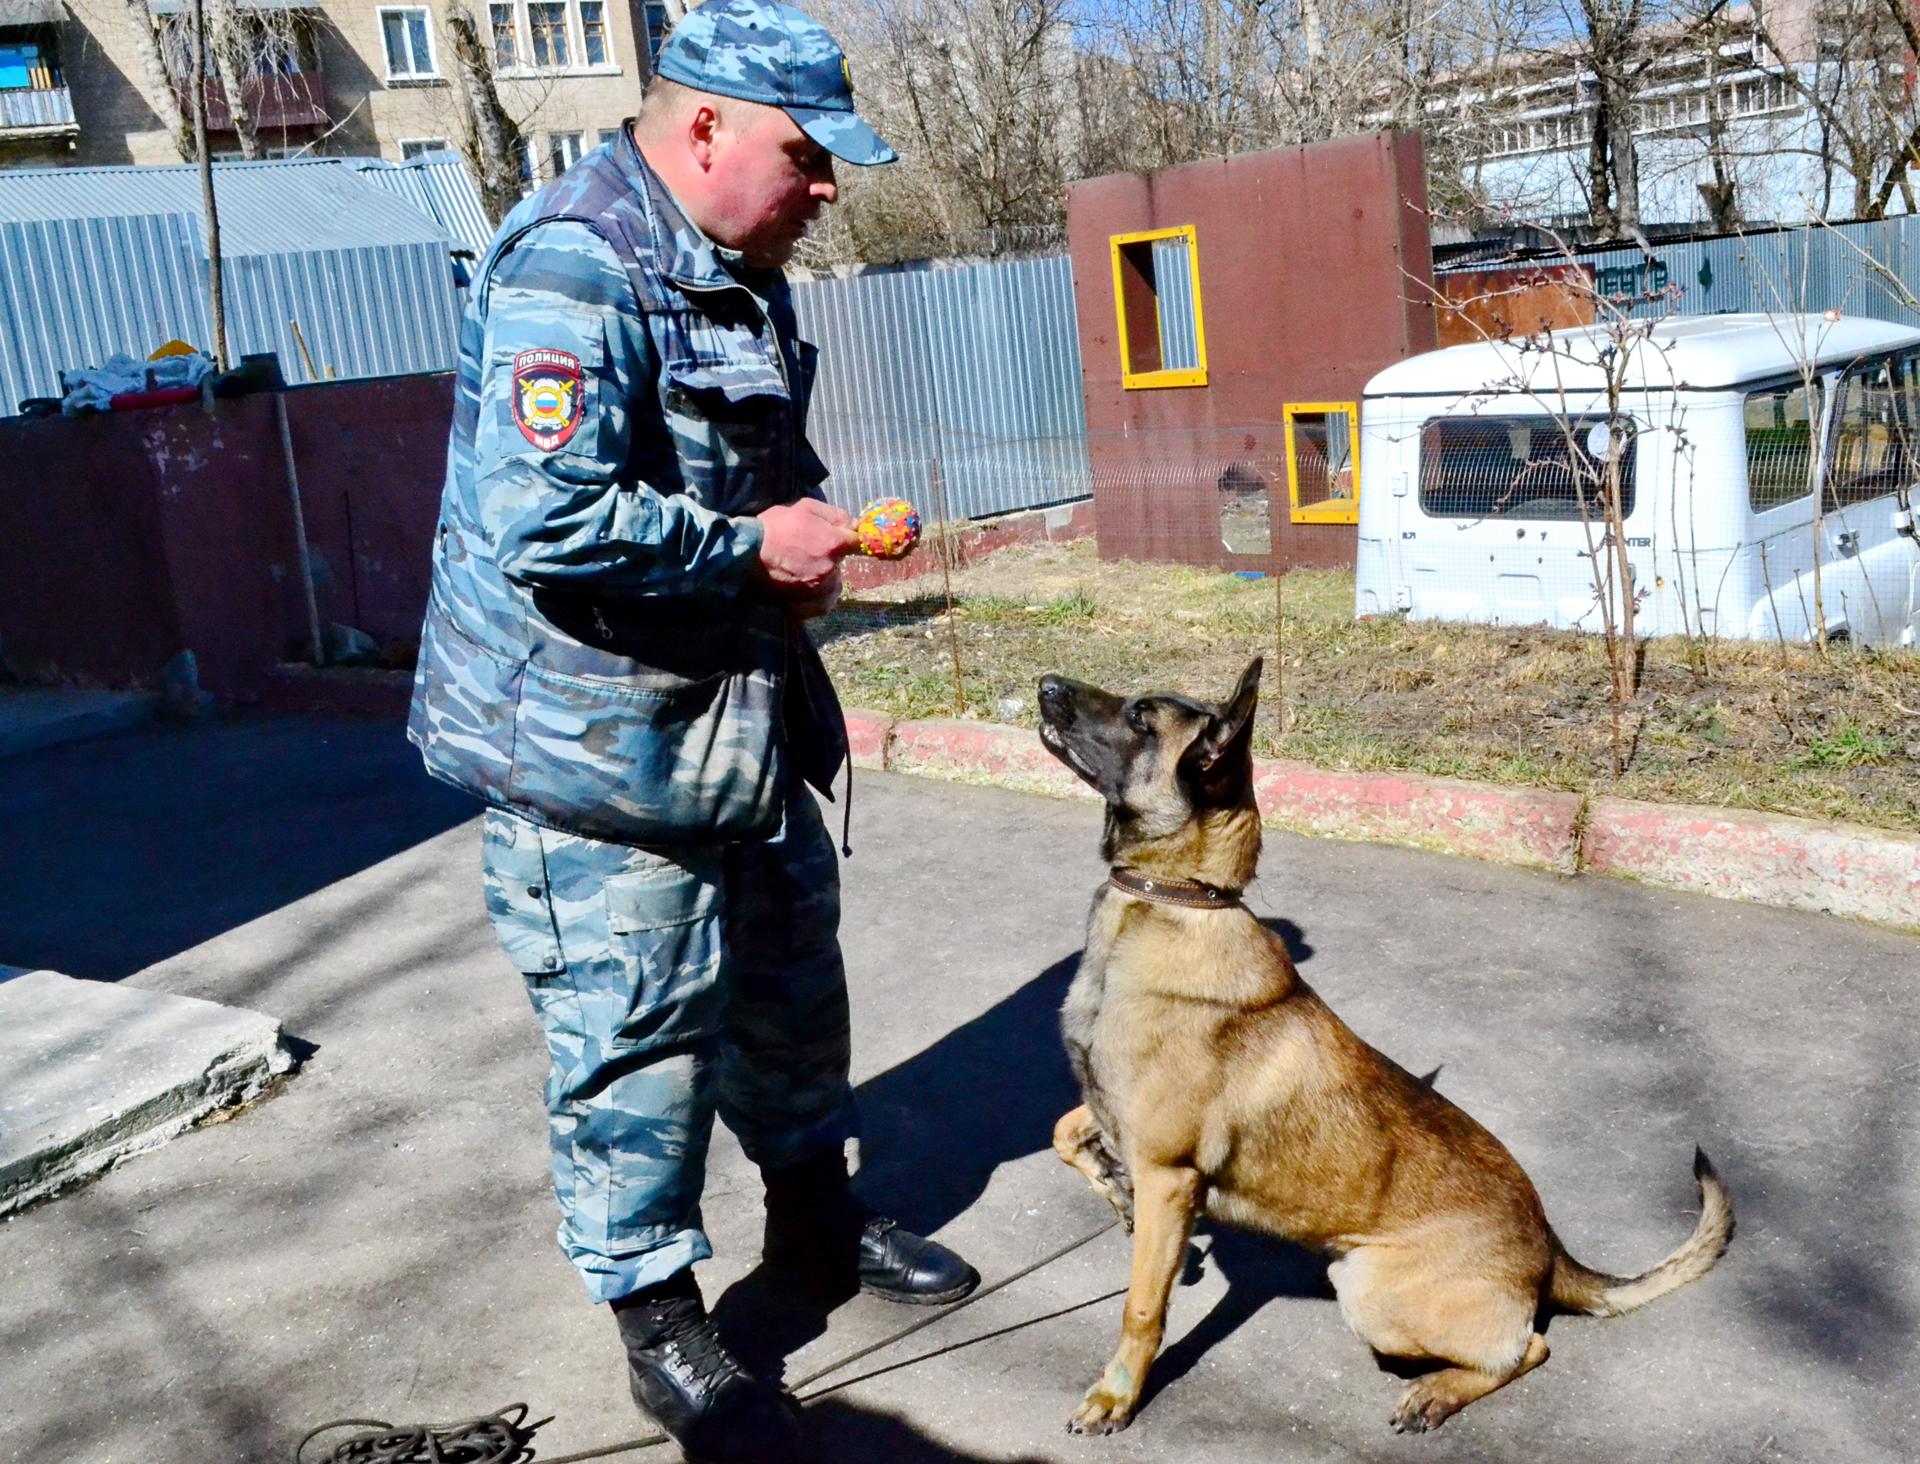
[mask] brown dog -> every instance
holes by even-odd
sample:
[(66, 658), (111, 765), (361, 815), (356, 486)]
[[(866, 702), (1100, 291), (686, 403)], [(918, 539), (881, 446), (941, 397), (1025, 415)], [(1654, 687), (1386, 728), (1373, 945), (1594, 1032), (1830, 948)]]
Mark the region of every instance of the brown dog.
[(1636, 1308), (1707, 1273), (1733, 1235), (1732, 1201), (1703, 1154), (1695, 1152), (1702, 1211), (1693, 1235), (1666, 1260), (1634, 1279), (1596, 1273), (1572, 1259), (1552, 1232), (1531, 1182), (1507, 1150), (1472, 1118), (1356, 1037), (1298, 976), (1283, 944), (1238, 901), (1262, 847), (1249, 747), (1261, 662), (1253, 661), (1228, 703), (1215, 707), (1170, 694), (1129, 699), (1050, 675), (1039, 684), (1043, 743), (1107, 800), (1103, 853), (1115, 873), (1095, 898), (1084, 952), (1063, 1010), (1063, 1032), (1085, 1103), (1059, 1120), (1054, 1148), (1113, 1204), (1134, 1233), (1131, 1279), (1119, 1348), (1068, 1424), (1073, 1433), (1108, 1433), (1127, 1426), (1162, 1338), (1168, 1300), (1197, 1213), (1273, 1233), (1332, 1256), (1329, 1275), (1348, 1325), (1380, 1354), (1438, 1364), (1409, 1384), (1391, 1421), (1396, 1431), (1423, 1431), (1544, 1362), (1549, 1349), (1536, 1324), (1551, 1309), (1610, 1316)]

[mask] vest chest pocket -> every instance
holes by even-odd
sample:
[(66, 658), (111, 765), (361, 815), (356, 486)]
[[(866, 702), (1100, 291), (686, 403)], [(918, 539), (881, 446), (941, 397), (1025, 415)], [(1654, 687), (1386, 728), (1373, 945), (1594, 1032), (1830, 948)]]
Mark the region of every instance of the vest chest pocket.
[(755, 513), (791, 496), (789, 456), (792, 407), (784, 377), (773, 363), (761, 361), (709, 361), (682, 359), (667, 362), (662, 373), (663, 405), (687, 488), (707, 506), (729, 514)]

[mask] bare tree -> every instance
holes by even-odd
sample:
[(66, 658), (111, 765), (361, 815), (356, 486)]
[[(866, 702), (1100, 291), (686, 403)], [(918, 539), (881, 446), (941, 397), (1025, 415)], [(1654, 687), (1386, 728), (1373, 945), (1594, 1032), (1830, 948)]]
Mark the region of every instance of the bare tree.
[(170, 139), (183, 161), (193, 162), (196, 157), (192, 116), (182, 106), (173, 71), (169, 66), (162, 33), (149, 9), (148, 0), (126, 0), (126, 23), (133, 47), (139, 56), (146, 86), (146, 97), (165, 127)]
[(1850, 186), (1843, 216), (1864, 219), (1883, 218), (1897, 192), (1909, 213), (1917, 208), (1907, 172), (1920, 164), (1920, 102), (1914, 90), (1914, 57), (1920, 54), (1920, 25), (1905, 0), (1831, 0), (1818, 11), (1809, 33), (1787, 33), (1770, 0), (1752, 0), (1754, 33), (1774, 58), (1780, 74), (1814, 114), (1813, 136), (1794, 149), (1815, 153), (1824, 177), (1822, 196), (1815, 211), (1821, 218), (1834, 217), (1833, 183), (1838, 172)]
[(1647, 18), (1642, 0), (1579, 0), (1580, 18), (1586, 31), (1580, 57), (1591, 73), (1591, 108), (1588, 119), (1588, 204), (1591, 220), (1601, 238), (1641, 237), (1638, 157), (1634, 140), (1638, 83), (1651, 58), (1643, 31)]
[(214, 64), (243, 159), (254, 160), (260, 156), (259, 141), (247, 85), (260, 66), (259, 31), (239, 21), (232, 0), (205, 0), (206, 46)]
[(938, 158), (950, 188), (965, 208), (952, 210), (968, 227), (991, 228), (1049, 221), (1059, 216), (1064, 180), (1059, 131), (1059, 99), (1073, 76), (1063, 0), (885, 0), (872, 8), (887, 67), (884, 96), (896, 103), (888, 120), (902, 129), (901, 144), (926, 158)]
[(519, 124), (502, 106), (494, 74), (494, 49), (490, 33), (484, 36), (464, 0), (450, 0), (444, 22), (452, 44), (458, 76), (459, 113), (462, 151), (474, 173), (490, 220), (497, 225), (521, 198), (521, 160), (525, 155), (526, 141)]

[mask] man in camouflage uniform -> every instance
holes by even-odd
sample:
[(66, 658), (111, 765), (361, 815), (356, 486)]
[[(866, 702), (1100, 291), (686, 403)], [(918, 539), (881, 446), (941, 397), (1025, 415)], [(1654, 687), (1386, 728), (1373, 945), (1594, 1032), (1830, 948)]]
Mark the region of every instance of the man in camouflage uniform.
[(707, 1145), (717, 1109), (767, 1182), (766, 1259), (901, 1301), (942, 1302), (967, 1294), (979, 1278), (957, 1255), (870, 1212), (849, 1194), (843, 1144), (855, 1128), (835, 856), (807, 782), (826, 792), (847, 753), (839, 705), (801, 620), (831, 606), (852, 524), (819, 493), (826, 471), (803, 436), (815, 351), (799, 339), (781, 265), (835, 189), (832, 160), (883, 164), (894, 154), (855, 111), (842, 52), (817, 21), (771, 0), (715, 0), (685, 17), (663, 47), (639, 119), (508, 216), (476, 276), (463, 326), (449, 464), (409, 732), (433, 773), (488, 800), (482, 838), (486, 904), (502, 945), (523, 973), (552, 1058), (547, 1090), (560, 1244), (620, 1324), (636, 1399), (694, 1456), (718, 1461), (798, 1458), (799, 1429), (781, 1394), (741, 1370), (712, 1331), (690, 1268), (711, 1253), (698, 1215)]

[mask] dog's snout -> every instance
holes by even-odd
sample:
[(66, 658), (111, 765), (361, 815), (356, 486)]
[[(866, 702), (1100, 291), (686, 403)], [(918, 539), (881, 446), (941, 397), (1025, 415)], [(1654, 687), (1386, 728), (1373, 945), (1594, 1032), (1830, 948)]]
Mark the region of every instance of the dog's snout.
[(1050, 674), (1040, 679), (1038, 695), (1042, 710), (1050, 715), (1059, 715), (1067, 710), (1071, 701), (1071, 688), (1065, 680), (1057, 675)]

